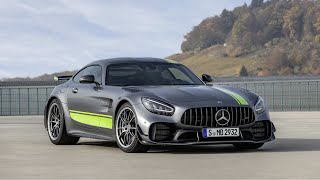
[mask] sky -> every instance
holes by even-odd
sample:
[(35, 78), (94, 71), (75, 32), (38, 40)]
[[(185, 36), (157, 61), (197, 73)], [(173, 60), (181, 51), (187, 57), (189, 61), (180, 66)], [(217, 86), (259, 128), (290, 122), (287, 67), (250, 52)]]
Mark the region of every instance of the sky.
[(152, 57), (163, 58), (173, 54), (181, 52), (180, 48), (185, 34), (189, 32), (205, 18), (218, 15), (225, 9), (230, 10), (245, 3), (250, 4), (251, 0), (0, 0), (0, 79), (14, 77), (33, 77), (44, 74), (78, 69), (95, 60), (119, 57)]

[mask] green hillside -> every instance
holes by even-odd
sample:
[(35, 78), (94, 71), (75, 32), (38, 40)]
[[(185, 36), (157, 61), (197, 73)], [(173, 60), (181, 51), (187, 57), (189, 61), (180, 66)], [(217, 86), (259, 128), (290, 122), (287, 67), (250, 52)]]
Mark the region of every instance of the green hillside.
[(194, 71), (198, 75), (205, 73), (210, 74), (214, 76), (220, 77), (225, 76), (239, 76), (239, 72), (243, 64), (248, 71), (249, 76), (254, 76), (258, 74), (266, 65), (264, 60), (260, 57), (262, 52), (253, 53), (245, 56), (235, 58), (233, 57), (224, 57), (221, 52), (225, 52), (225, 47), (216, 45), (206, 49), (197, 53), (188, 52), (180, 54), (173, 55), (167, 58), (175, 60), (185, 65)]
[(275, 0), (268, 1), (258, 0), (253, 0), (250, 5), (245, 4), (231, 11), (225, 10), (218, 16), (210, 17), (205, 19), (190, 32), (185, 35), (185, 41), (181, 44), (182, 53), (173, 55), (167, 58), (179, 61), (192, 69), (198, 74), (206, 72), (216, 76), (238, 76), (242, 65), (248, 71), (250, 76), (283, 75), (320, 75), (320, 2), (316, 1), (292, 0), (293, 1)]

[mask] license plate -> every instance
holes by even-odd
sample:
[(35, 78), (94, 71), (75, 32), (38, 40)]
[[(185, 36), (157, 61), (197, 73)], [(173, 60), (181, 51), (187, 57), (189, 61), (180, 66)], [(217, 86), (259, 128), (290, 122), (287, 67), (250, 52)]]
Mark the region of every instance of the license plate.
[(203, 131), (203, 136), (204, 138), (213, 137), (238, 137), (240, 134), (239, 128), (204, 128)]

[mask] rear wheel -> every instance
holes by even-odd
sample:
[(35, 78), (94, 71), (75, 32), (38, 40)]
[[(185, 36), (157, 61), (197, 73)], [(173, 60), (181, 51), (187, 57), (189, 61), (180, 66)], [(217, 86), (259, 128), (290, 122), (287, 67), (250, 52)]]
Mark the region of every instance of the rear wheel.
[(62, 106), (59, 100), (58, 99), (54, 99), (50, 104), (47, 119), (47, 129), (50, 141), (54, 144), (59, 145), (71, 145), (75, 144), (79, 141), (79, 137), (75, 137), (68, 135), (66, 130), (65, 123), (64, 115)]
[(246, 150), (258, 149), (264, 145), (264, 143), (240, 143), (238, 144), (233, 144), (237, 149)]
[(125, 152), (129, 153), (133, 153), (146, 152), (149, 150), (149, 147), (141, 144), (139, 141), (137, 131), (137, 118), (135, 112), (133, 108), (129, 103), (124, 103), (120, 108), (116, 117), (116, 133), (117, 143), (120, 149)]

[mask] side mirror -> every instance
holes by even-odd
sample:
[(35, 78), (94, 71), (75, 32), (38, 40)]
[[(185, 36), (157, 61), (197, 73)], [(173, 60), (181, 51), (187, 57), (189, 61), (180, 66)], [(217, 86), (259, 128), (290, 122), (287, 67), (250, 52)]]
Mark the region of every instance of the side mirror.
[(81, 77), (79, 81), (80, 83), (87, 84), (93, 84), (93, 83), (97, 85), (97, 86), (101, 85), (99, 83), (95, 81), (95, 77), (92, 75), (85, 75)]
[(214, 81), (213, 80), (213, 79), (210, 75), (204, 74), (202, 76), (202, 80), (206, 83)]

